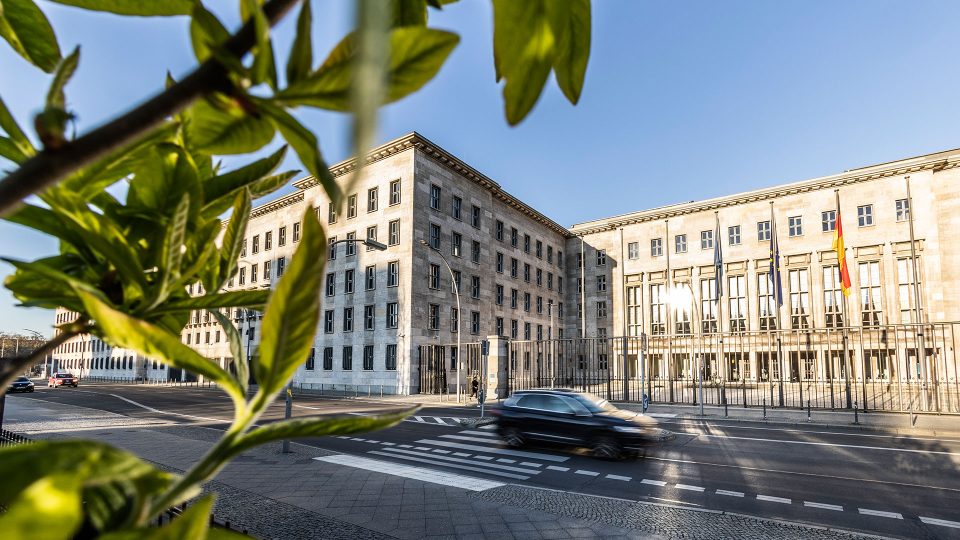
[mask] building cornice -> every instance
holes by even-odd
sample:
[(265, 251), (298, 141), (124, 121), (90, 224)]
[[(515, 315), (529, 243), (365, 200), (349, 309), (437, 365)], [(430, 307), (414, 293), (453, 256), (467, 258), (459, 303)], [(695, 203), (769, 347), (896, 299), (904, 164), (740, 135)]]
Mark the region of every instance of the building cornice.
[(285, 207), (304, 201), (304, 191), (298, 191), (277, 199), (258, 207), (252, 209), (250, 213), (250, 219), (262, 216), (278, 210)]
[(630, 225), (665, 220), (674, 217), (731, 207), (739, 205), (827, 189), (834, 189), (889, 177), (901, 176), (922, 171), (938, 172), (949, 169), (960, 167), (960, 151), (952, 150), (888, 163), (849, 170), (839, 174), (799, 182), (701, 201), (694, 201), (666, 206), (578, 224), (571, 227), (570, 231), (573, 236), (579, 237), (612, 230)]

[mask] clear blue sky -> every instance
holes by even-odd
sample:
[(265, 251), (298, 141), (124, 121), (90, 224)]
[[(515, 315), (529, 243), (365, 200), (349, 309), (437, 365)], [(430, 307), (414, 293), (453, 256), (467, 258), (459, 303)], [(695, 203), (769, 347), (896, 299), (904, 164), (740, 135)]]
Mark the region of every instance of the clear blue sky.
[[(856, 167), (960, 146), (959, 71), (955, 68), (960, 42), (955, 22), (960, 19), (960, 2), (867, 0), (783, 2), (755, 1), (664, 1), (602, 0), (594, 3), (593, 46), (583, 96), (578, 107), (570, 107), (552, 81), (530, 117), (517, 128), (507, 127), (492, 67), (492, 15), (489, 1), (464, 0), (440, 13), (431, 10), (431, 25), (459, 32), (463, 39), (438, 76), (419, 93), (383, 110), (379, 139), (383, 142), (415, 129), (471, 164), (526, 202), (564, 225), (666, 204), (721, 195), (829, 174)], [(68, 89), (68, 102), (78, 114), (81, 133), (161, 88), (166, 70), (178, 76), (192, 67), (186, 19), (136, 19), (93, 14), (40, 1), (57, 30), (63, 50), (82, 44), (81, 67)], [(29, 67), (0, 42), (0, 93), (24, 125), (40, 106), (50, 78)], [(314, 0), (316, 53), (319, 60), (350, 27), (351, 2)], [(347, 118), (336, 114), (303, 111), (297, 115), (317, 132), (330, 163), (347, 157)], [(56, 252), (53, 240), (0, 222), (0, 255), (28, 260)], [(53, 313), (16, 307), (6, 290), (0, 291), (0, 330), (34, 329), (49, 334)], [(292, 38), (292, 18), (277, 29), (278, 50), (286, 51)], [(236, 23), (235, 2), (208, 1), (229, 22)], [(0, 263), (0, 276), (11, 270)]]

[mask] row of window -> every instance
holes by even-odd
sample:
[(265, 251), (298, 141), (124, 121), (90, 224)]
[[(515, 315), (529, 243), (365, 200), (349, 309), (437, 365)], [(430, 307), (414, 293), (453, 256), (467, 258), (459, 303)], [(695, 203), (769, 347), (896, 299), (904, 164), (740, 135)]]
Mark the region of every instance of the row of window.
[[(262, 262), (262, 280), (269, 282), (271, 281), (274, 267), (276, 270), (276, 277), (279, 279), (284, 274), (286, 263), (286, 257), (281, 256), (274, 260), (267, 260)], [(250, 283), (257, 283), (261, 276), (260, 272), (261, 263), (253, 263), (249, 265), (249, 279)], [(238, 286), (244, 286), (247, 282), (247, 266), (241, 265), (236, 276)], [(234, 278), (230, 278), (227, 287), (231, 289), (234, 285)]]
[[(857, 223), (859, 227), (869, 227), (874, 225), (874, 208), (872, 204), (857, 206)], [(833, 232), (836, 228), (836, 209), (821, 212), (821, 232)], [(788, 237), (798, 237), (804, 234), (803, 216), (790, 216), (788, 220)], [(910, 213), (908, 199), (900, 199), (895, 201), (896, 222), (901, 222), (909, 220)], [(700, 245), (702, 250), (710, 250), (714, 248), (715, 237), (715, 230), (705, 230), (700, 232)], [(769, 241), (771, 237), (771, 221), (759, 221), (757, 225), (757, 241)], [(727, 227), (728, 239), (728, 245), (740, 245), (742, 241), (742, 232), (740, 224)], [(679, 234), (674, 237), (675, 253), (686, 253), (688, 249), (687, 234)], [(652, 238), (650, 244), (650, 257), (658, 257), (663, 255), (663, 238)], [(629, 242), (628, 247), (628, 258), (632, 260), (639, 258), (640, 250), (639, 242)], [(597, 265), (602, 267), (605, 263), (605, 253), (598, 249), (598, 258)]]
[[(384, 354), (384, 369), (390, 371), (396, 370), (397, 366), (397, 344), (386, 344)], [(366, 371), (371, 371), (375, 369), (374, 350), (374, 345), (364, 345), (362, 352), (362, 369)], [(341, 369), (345, 371), (349, 371), (353, 369), (353, 346), (343, 346), (341, 356)], [(333, 371), (334, 359), (334, 347), (324, 347), (322, 354), (322, 369), (326, 371)], [(305, 364), (305, 369), (309, 371), (315, 370), (315, 349), (311, 349), (309, 356)]]
[[(379, 187), (372, 187), (367, 190), (366, 201), (366, 213), (372, 213), (377, 211), (379, 206)], [(399, 179), (389, 182), (389, 198), (388, 205), (392, 206), (400, 204), (401, 200), (401, 184)], [(358, 194), (352, 194), (347, 197), (346, 212), (346, 219), (352, 219), (357, 217), (358, 203)], [(328, 224), (337, 224), (338, 216), (337, 210), (332, 203), (328, 205)]]
[[(866, 261), (856, 264), (859, 292), (853, 305), (861, 325), (872, 326), (884, 324), (883, 297), (880, 262)], [(813, 314), (810, 286), (810, 270), (805, 268), (787, 270), (783, 294), (784, 305), (788, 315), (788, 327), (794, 329), (811, 328)], [(844, 321), (843, 298), (838, 266), (822, 267), (822, 311), (824, 324), (828, 327), (836, 328), (851, 324)], [(725, 303), (726, 315), (730, 331), (739, 332), (748, 330), (748, 311), (746, 277), (741, 274), (726, 277)], [(901, 258), (896, 261), (897, 293), (901, 323), (917, 322), (912, 264), (909, 258)], [(756, 300), (759, 330), (774, 330), (778, 328), (779, 312), (772, 284), (767, 273), (757, 275)], [(702, 332), (716, 332), (718, 328), (716, 278), (700, 279), (698, 315)], [(655, 335), (667, 333), (668, 307), (666, 283), (649, 284), (649, 329)], [(642, 309), (641, 287), (635, 286), (626, 288), (628, 332), (637, 336), (641, 331)], [(679, 305), (669, 305), (675, 334), (687, 334), (691, 333), (691, 304)], [(606, 302), (597, 302), (597, 317), (607, 317)]]
[[(392, 261), (387, 263), (386, 282), (386, 287), (397, 287), (399, 284), (399, 261)], [(377, 265), (369, 265), (365, 267), (364, 276), (364, 290), (375, 290), (377, 285)], [(353, 269), (344, 269), (343, 289), (344, 293), (349, 294), (355, 292), (356, 271)], [(326, 275), (325, 288), (325, 295), (329, 297), (335, 295), (337, 291), (337, 281), (335, 272), (331, 272)]]
[[(397, 329), (399, 322), (398, 302), (387, 302), (386, 306), (384, 322), (386, 328)], [(363, 305), (362, 324), (363, 331), (373, 331), (376, 327), (376, 305)], [(355, 308), (351, 306), (342, 309), (342, 326), (341, 328), (343, 332), (353, 332), (355, 324)], [(335, 310), (330, 309), (324, 311), (323, 324), (323, 331), (327, 334), (332, 334), (336, 331)]]
[[(287, 242), (287, 226), (281, 226), (277, 231), (277, 247), (284, 247)], [(273, 231), (267, 231), (263, 233), (263, 251), (270, 251), (273, 247)], [(251, 250), (252, 254), (257, 254), (261, 251), (260, 234), (256, 234), (251, 237)], [(301, 222), (292, 223), (292, 242), (299, 242), (301, 234)], [(241, 252), (240, 257), (245, 257), (247, 254), (247, 239), (244, 239), (241, 246)]]
[(65, 354), (69, 353), (88, 352), (100, 352), (112, 350), (113, 347), (104, 342), (98, 338), (94, 337), (88, 340), (70, 340), (58, 346), (54, 351), (56, 353), (61, 353)]

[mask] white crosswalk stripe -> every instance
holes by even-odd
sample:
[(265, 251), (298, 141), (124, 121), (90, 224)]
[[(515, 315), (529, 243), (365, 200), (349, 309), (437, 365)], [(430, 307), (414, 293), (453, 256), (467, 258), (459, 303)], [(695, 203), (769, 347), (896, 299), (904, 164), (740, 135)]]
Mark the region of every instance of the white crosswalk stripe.
[(514, 450), (505, 449), (494, 447), (458, 443), (445, 440), (423, 439), (416, 441), (417, 444), (428, 444), (450, 448), (455, 448), (461, 450), (470, 450), (503, 455), (531, 459), (537, 459), (554, 462), (564, 462), (569, 460), (569, 457), (542, 453)]
[[(539, 474), (541, 472), (520, 467), (493, 463), (478, 463), (468, 459), (456, 458), (448, 456), (440, 456), (413, 451), (394, 449), (385, 449), (392, 454), (400, 454), (416, 456), (434, 460), (440, 460), (444, 462), (448, 462), (475, 465), (487, 469), (500, 470), (518, 473), (533, 475)], [(445, 465), (445, 463), (436, 463), (439, 465)]]
[[(499, 476), (521, 480), (529, 479), (529, 476), (490, 470), (475, 466), (452, 464), (443, 464), (442, 466)], [(372, 451), (368, 453), (399, 459), (435, 465), (439, 465), (435, 460), (436, 456), (430, 456), (430, 458), (423, 458), (411, 456), (396, 455), (388, 452)]]

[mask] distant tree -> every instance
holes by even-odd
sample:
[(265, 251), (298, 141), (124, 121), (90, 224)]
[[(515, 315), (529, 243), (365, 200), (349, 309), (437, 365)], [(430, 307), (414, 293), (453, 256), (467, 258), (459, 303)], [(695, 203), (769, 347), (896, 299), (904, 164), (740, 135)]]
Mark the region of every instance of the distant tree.
[[(33, 120), (38, 148), (0, 99), (0, 155), (16, 167), (0, 184), (0, 217), (59, 239), (60, 254), (29, 262), (5, 259), (17, 269), (4, 283), (24, 305), (52, 309), (60, 306), (80, 314), (75, 321), (58, 326), (59, 334), (30, 357), (0, 369), (4, 387), (16, 372), (72, 337), (90, 333), (109, 343), (207, 377), (234, 400), (234, 422), (209, 452), (181, 477), (157, 470), (131, 454), (94, 441), (48, 441), (0, 450), (0, 530), (15, 537), (71, 538), (76, 534), (121, 538), (160, 537), (157, 529), (144, 530), (161, 511), (199, 495), (199, 488), (237, 454), (270, 441), (367, 431), (393, 425), (412, 411), (365, 417), (302, 417), (254, 428), (258, 419), (307, 356), (317, 327), (326, 243), (322, 227), (313, 211), (304, 214), (304, 233), (290, 267), (273, 291), (223, 291), (234, 273), (252, 202), (284, 186), (297, 171), (275, 172), (288, 147), (227, 172), (213, 156), (252, 153), (270, 144), (278, 132), (337, 206), (344, 191), (328, 171), (315, 134), (289, 113), (298, 106), (352, 113), (352, 146), (362, 168), (366, 150), (372, 147), (378, 106), (404, 98), (433, 78), (459, 41), (458, 34), (428, 27), (428, 7), (439, 10), (454, 0), (357, 0), (357, 25), (317, 66), (313, 56), (311, 3), (297, 0), (240, 0), (242, 27), (233, 34), (198, 0), (50, 0), (84, 9), (131, 16), (188, 16), (197, 67), (179, 82), (168, 76), (165, 90), (77, 139), (66, 135), (73, 115), (63, 91), (80, 62), (79, 46), (64, 57), (50, 23), (32, 0), (0, 0), (0, 35), (22, 58), (53, 76), (44, 107)], [(497, 81), (502, 80), (506, 120), (515, 126), (533, 109), (551, 71), (565, 96), (576, 104), (582, 89), (590, 45), (590, 0), (493, 0), (494, 28), (493, 44)], [(221, 368), (179, 341), (191, 310), (207, 310), (224, 326), (232, 352), (234, 369)], [(237, 331), (220, 309), (238, 307), (265, 311), (259, 356), (247, 366)], [(206, 529), (213, 496), (205, 496), (163, 532), (164, 537), (226, 537), (226, 532)], [(271, 38), (271, 27), (299, 3), (295, 38), (281, 72)], [(105, 190), (121, 180), (130, 183), (124, 202)], [(247, 400), (247, 379), (252, 368), (260, 385), (255, 395)], [(191, 298), (187, 285), (202, 283), (204, 295)], [(218, 246), (223, 213), (233, 211)], [(36, 194), (43, 204), (27, 204), (26, 197)]]

